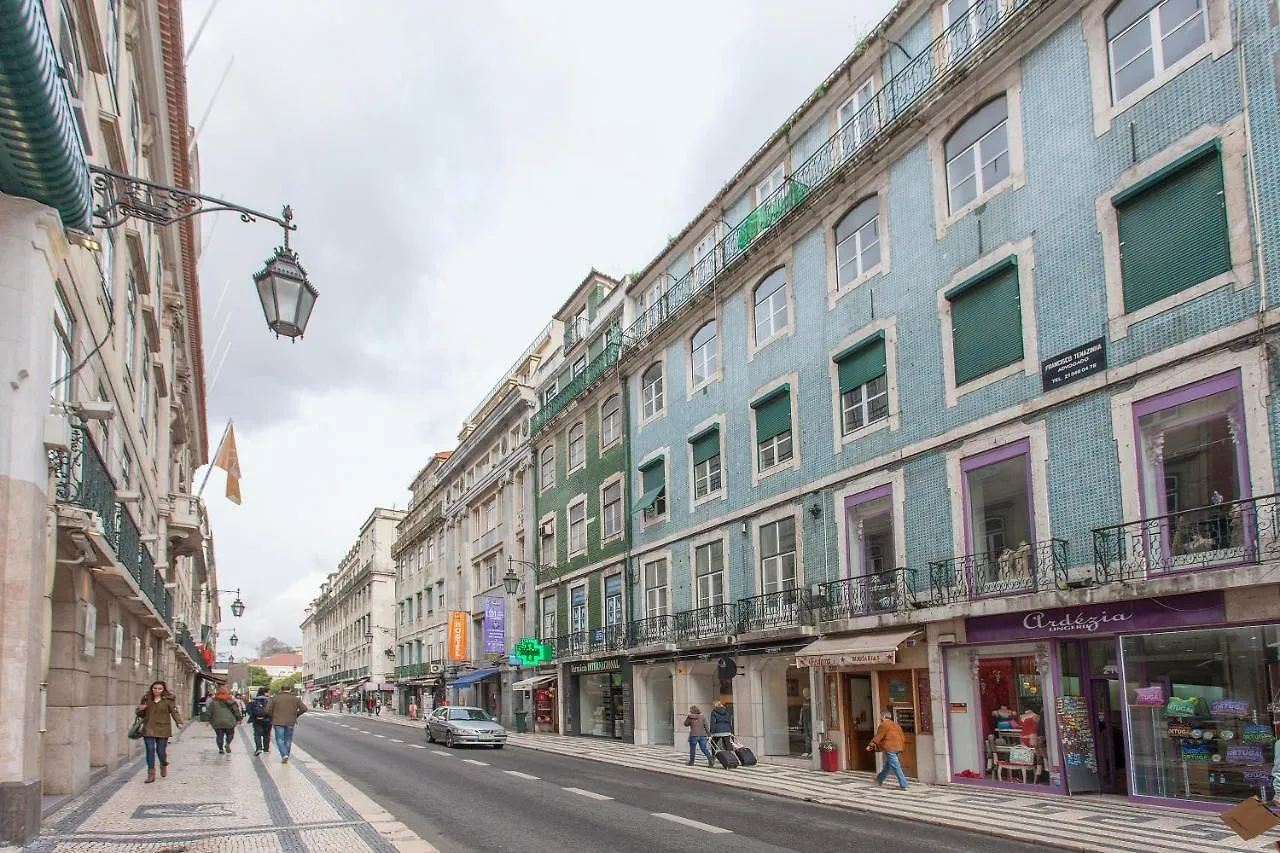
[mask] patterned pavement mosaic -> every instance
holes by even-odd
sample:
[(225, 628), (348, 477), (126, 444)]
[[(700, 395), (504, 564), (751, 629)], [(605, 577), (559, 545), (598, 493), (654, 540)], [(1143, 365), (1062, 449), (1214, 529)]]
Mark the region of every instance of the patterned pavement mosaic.
[[(230, 754), (219, 754), (208, 726), (193, 722), (169, 743), (169, 775), (145, 785), (145, 763), (133, 761), (45, 819), (41, 839), (23, 849), (29, 853), (353, 853), (435, 853), (439, 852), (366, 796), (313, 759), (296, 742), (287, 765), (274, 752), (255, 758), (248, 729), (239, 727)], [(304, 743), (309, 719), (304, 718), (297, 731)]]

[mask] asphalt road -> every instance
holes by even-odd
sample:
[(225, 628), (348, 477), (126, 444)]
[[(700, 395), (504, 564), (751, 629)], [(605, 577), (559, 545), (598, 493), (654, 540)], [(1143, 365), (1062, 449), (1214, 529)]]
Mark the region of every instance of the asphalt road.
[(613, 853), (753, 853), (863, 851), (870, 853), (977, 851), (984, 853), (1030, 853), (1041, 848), (1008, 840), (743, 791), (716, 784), (713, 769), (704, 782), (509, 746), (500, 750), (464, 747), (453, 750), (427, 744), (422, 730), (362, 717), (329, 717), (354, 729), (316, 718), (306, 717), (296, 732), (298, 745), (374, 799), (397, 819), (445, 853), (489, 853), (493, 851)]

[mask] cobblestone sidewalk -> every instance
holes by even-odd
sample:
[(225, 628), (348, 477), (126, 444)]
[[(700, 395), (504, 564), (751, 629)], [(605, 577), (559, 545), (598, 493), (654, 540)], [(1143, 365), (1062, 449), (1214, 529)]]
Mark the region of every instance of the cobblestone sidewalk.
[[(197, 722), (188, 725), (169, 745), (169, 774), (145, 785), (145, 765), (140, 761), (131, 763), (45, 819), (40, 840), (23, 849), (29, 853), (296, 853), (364, 853), (439, 853), (366, 796), (321, 765), (295, 743), (289, 763), (283, 765), (274, 751), (259, 758), (253, 756), (251, 730), (241, 725), (229, 755), (218, 753), (209, 726)], [(305, 745), (307, 728), (318, 724), (304, 716), (296, 732)]]

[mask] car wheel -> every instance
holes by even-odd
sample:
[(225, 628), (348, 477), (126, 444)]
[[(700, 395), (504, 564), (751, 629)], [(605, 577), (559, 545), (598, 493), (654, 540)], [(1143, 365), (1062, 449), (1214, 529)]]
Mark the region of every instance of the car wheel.
[(436, 742), (433, 735), (430, 725), (426, 725), (426, 738), (428, 743), (433, 744)]
[(444, 745), (448, 748), (455, 748), (454, 736), (452, 731), (446, 730), (444, 738)]

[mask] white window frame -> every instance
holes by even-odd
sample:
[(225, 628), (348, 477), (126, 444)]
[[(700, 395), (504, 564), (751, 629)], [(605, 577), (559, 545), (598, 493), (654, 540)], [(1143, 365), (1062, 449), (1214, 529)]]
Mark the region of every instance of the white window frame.
[[(757, 351), (791, 332), (794, 325), (794, 313), (791, 269), (789, 264), (782, 264), (759, 278), (751, 289), (748, 297), (751, 308), (751, 320), (752, 352)], [(783, 284), (761, 302), (757, 302), (756, 294), (768, 278), (780, 270), (783, 275)], [(768, 333), (761, 338), (761, 318), (768, 316)], [(786, 314), (785, 323), (775, 327), (775, 322), (780, 310), (784, 310)], [(781, 293), (781, 305), (773, 304)], [(761, 308), (767, 305), (767, 314), (761, 314)]]
[[(640, 384), (641, 416), (640, 421), (642, 425), (665, 415), (665, 360), (659, 359), (649, 364), (640, 374), (639, 380)], [(653, 367), (658, 367), (658, 374), (657, 381), (646, 384), (645, 377)]]
[[(644, 596), (645, 618), (653, 618), (661, 616), (669, 616), (672, 612), (670, 590), (670, 568), (671, 562), (669, 554), (641, 562), (641, 580)], [(651, 584), (650, 568), (661, 564), (661, 577), (654, 575), (654, 580), (661, 580), (661, 583)]]
[[(608, 449), (619, 443), (622, 437), (622, 399), (620, 393), (615, 393), (608, 396), (601, 404), (598, 417), (598, 421), (600, 425), (600, 447), (601, 455)], [(611, 401), (616, 401), (616, 408), (613, 415), (606, 415), (605, 408)], [(611, 434), (606, 434), (606, 423), (611, 419), (616, 421)]]
[[(1170, 66), (1165, 63), (1163, 41), (1169, 36), (1163, 33), (1164, 22), (1162, 12), (1171, 0), (1163, 0), (1123, 31), (1107, 41), (1107, 55), (1112, 99), (1112, 103), (1122, 103), (1150, 83), (1168, 74)], [(1138, 27), (1144, 27), (1149, 40), (1147, 50), (1138, 56), (1151, 53), (1153, 76), (1122, 97), (1116, 98), (1116, 79), (1119, 69), (1115, 63), (1115, 44)], [(1204, 45), (1208, 43), (1210, 38), (1209, 18), (1211, 13), (1208, 2), (1201, 0), (1197, 13), (1201, 19), (1202, 42), (1186, 54), (1194, 54)], [(1186, 27), (1192, 20), (1194, 16), (1179, 22), (1169, 34)], [(1136, 56), (1122, 67), (1126, 67), (1136, 61)], [(1181, 57), (1173, 66), (1181, 62)]]
[[(586, 463), (586, 428), (585, 421), (579, 421), (570, 428), (567, 435), (568, 457), (568, 472), (572, 473), (584, 467)], [(580, 431), (576, 439), (574, 435), (574, 431)], [(575, 440), (578, 447), (575, 455)]]
[(786, 163), (784, 159), (760, 181), (756, 184), (754, 192), (755, 203), (757, 207), (784, 185), (787, 177)]
[[(876, 213), (853, 234), (843, 240), (835, 243), (836, 267), (836, 276), (835, 287), (840, 290), (839, 272), (842, 266), (841, 247), (848, 246), (853, 250), (853, 257), (849, 259), (855, 263), (855, 276), (842, 288), (846, 290), (851, 289), (880, 268), (883, 261), (883, 250), (881, 236), (881, 218), (880, 214), (881, 200), (878, 195), (864, 197), (846, 210), (836, 222), (837, 225), (856, 208), (870, 199), (874, 199)], [(879, 254), (875, 264), (865, 265), (865, 254), (871, 245), (875, 246)], [(864, 240), (864, 233), (869, 229), (874, 229), (875, 234), (874, 244)], [(834, 227), (831, 235), (835, 241)]]
[(134, 385), (137, 357), (137, 326), (138, 304), (140, 296), (132, 270), (126, 270), (126, 293), (124, 343), (125, 352), (124, 365), (124, 377), (130, 390), (134, 390)]
[[(1009, 158), (1009, 119), (1006, 99), (1006, 117), (1000, 121), (958, 154), (946, 161), (945, 168), (947, 184), (947, 199), (948, 207), (951, 211), (966, 209), (994, 188), (1010, 178), (1012, 174), (1012, 166), (1010, 162), (1007, 173), (989, 186), (985, 184), (984, 170), (986, 165), (1002, 157)], [(953, 197), (954, 190), (961, 184), (968, 182), (971, 177), (974, 182), (975, 192), (973, 197), (957, 206)], [(999, 131), (1003, 131), (1005, 139), (1004, 147), (989, 157), (984, 143)], [(972, 165), (974, 170), (958, 183), (952, 179), (952, 166), (965, 161)]]
[[(600, 488), (601, 526), (601, 544), (609, 542), (622, 536), (625, 530), (625, 496), (624, 479), (622, 475), (618, 474), (603, 483)], [(611, 503), (606, 500), (606, 491), (617, 487), (618, 495), (616, 514), (617, 524), (615, 530), (610, 531)]]
[[(799, 397), (799, 373), (794, 373), (776, 378), (750, 395), (747, 400), (749, 433), (752, 451), (752, 477), (753, 485), (757, 485), (765, 478), (780, 471), (799, 468), (801, 463), (800, 445), (796, 438), (798, 422), (797, 401)], [(770, 446), (775, 454), (783, 442), (779, 440), (784, 436), (777, 436), (764, 442), (757, 441), (756, 436), (757, 409), (750, 404), (768, 395), (784, 384), (789, 384), (790, 412), (790, 431), (782, 435), (790, 437), (790, 456), (787, 460), (778, 461), (766, 468), (762, 468), (762, 450), (766, 445)]]
[(718, 230), (718, 225), (713, 225), (711, 229), (696, 243), (693, 249), (692, 260), (695, 285), (700, 285), (710, 280), (718, 270), (720, 265), (718, 261), (713, 261), (709, 270), (705, 265), (700, 265), (703, 259), (716, 253), (719, 239)]
[[(753, 525), (753, 542), (755, 557), (754, 571), (758, 594), (768, 594), (784, 588), (800, 589), (804, 587), (803, 566), (803, 538), (802, 507), (792, 504), (781, 507), (758, 517)], [(783, 552), (765, 559), (763, 549), (765, 529), (788, 518), (793, 522), (795, 533), (795, 550), (791, 552)], [(779, 560), (787, 554), (793, 555), (795, 570), (795, 578), (793, 586), (783, 588), (780, 584), (766, 590), (765, 577), (765, 560)]]
[[(627, 617), (625, 605), (625, 579), (621, 571), (603, 575), (601, 582), (602, 616), (603, 627), (607, 629), (624, 626), (627, 621)], [(613, 597), (608, 594), (608, 582), (616, 578), (620, 581), (619, 592), (617, 598), (616, 621), (611, 621), (611, 613), (610, 602)]]
[[(693, 591), (693, 608), (698, 609), (723, 605), (728, 601), (727, 581), (726, 572), (728, 545), (724, 537), (718, 533), (702, 541), (696, 541), (690, 544), (690, 569), (691, 587)], [(711, 563), (712, 552), (718, 545), (719, 551), (719, 567), (704, 574), (699, 574), (698, 561), (705, 552), (708, 562), (708, 569), (712, 568)], [(705, 590), (702, 582), (704, 578), (712, 580)]]
[[(690, 357), (690, 393), (697, 391), (721, 377), (721, 362), (719, 348), (719, 326), (717, 318), (712, 317), (697, 327), (689, 337)], [(709, 326), (713, 327), (710, 339), (695, 348), (693, 343), (697, 336)], [(703, 373), (699, 377), (699, 368)]]
[(583, 355), (574, 362), (571, 369), (571, 375), (575, 378), (585, 371), (587, 364), (587, 359), (585, 355)]
[[(570, 558), (580, 555), (587, 550), (587, 504), (585, 496), (578, 496), (566, 507), (566, 521), (568, 532), (567, 553)], [(573, 521), (575, 509), (581, 512), (581, 519), (577, 522)]]
[(542, 402), (543, 406), (547, 405), (550, 400), (557, 395), (559, 391), (558, 378), (556, 378), (549, 383), (543, 391)]
[[(543, 516), (539, 521), (538, 531), (539, 561), (543, 566), (554, 566), (558, 557), (558, 518), (557, 513), (553, 511)], [(546, 524), (551, 524), (551, 533), (549, 537), (544, 536), (543, 529)], [(550, 538), (551, 542), (550, 555), (548, 555), (545, 543), (545, 538)]]
[[(833, 428), (834, 439), (833, 452), (839, 454), (846, 444), (883, 429), (897, 430), (900, 426), (900, 419), (896, 362), (897, 350), (897, 318), (890, 317), (876, 321), (844, 338), (828, 355), (832, 396)], [(878, 333), (883, 334), (886, 359), (886, 379), (888, 399), (888, 416), (866, 425), (849, 433), (844, 432), (843, 403), (839, 379), (839, 367), (834, 360), (835, 356)]]
[(54, 330), (51, 387), (50, 392), (53, 399), (64, 403), (74, 398), (72, 390), (75, 378), (71, 375), (75, 362), (75, 338), (76, 328), (74, 316), (64, 296), (60, 283), (55, 282), (54, 291), (53, 324)]
[(557, 597), (554, 590), (544, 593), (541, 598), (540, 627), (541, 639), (546, 640), (557, 638), (558, 624)]
[(654, 451), (643, 459), (637, 469), (639, 477), (638, 494), (644, 495), (643, 478), (643, 472), (650, 462), (660, 458), (664, 476), (664, 493), (657, 498), (652, 506), (641, 512), (641, 529), (668, 520), (671, 501), (671, 469), (669, 453), (665, 447)]
[[(544, 492), (555, 487), (556, 481), (556, 473), (555, 444), (554, 439), (539, 452), (539, 472), (540, 478), (539, 491)], [(547, 478), (547, 467), (549, 461), (551, 474)], [(549, 451), (550, 461), (545, 457)]]
[(836, 112), (839, 153), (840, 160), (848, 159), (879, 131), (881, 117), (877, 110), (873, 130), (866, 132), (867, 124), (855, 120), (861, 111), (876, 98), (876, 88), (874, 75), (868, 75), (857, 87), (850, 96), (841, 103)]
[[(574, 585), (568, 589), (569, 618), (568, 631), (570, 635), (585, 633), (589, 630), (589, 591), (585, 582)], [(580, 591), (582, 595), (582, 605), (574, 605), (574, 594)]]

